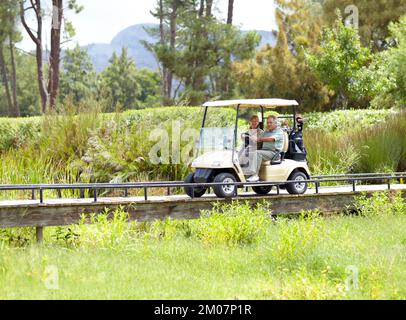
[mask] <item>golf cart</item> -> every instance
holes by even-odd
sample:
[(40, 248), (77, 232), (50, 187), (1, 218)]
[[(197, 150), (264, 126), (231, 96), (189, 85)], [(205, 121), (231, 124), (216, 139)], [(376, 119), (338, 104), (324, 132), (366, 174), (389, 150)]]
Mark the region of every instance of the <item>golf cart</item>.
[[(253, 191), (260, 195), (266, 195), (271, 191), (272, 185), (264, 185), (263, 182), (296, 181), (280, 186), (287, 189), (289, 194), (304, 194), (307, 190), (307, 183), (301, 182), (310, 178), (310, 172), (307, 164), (306, 155), (301, 133), (303, 125), (300, 117), (296, 118), (298, 102), (293, 100), (273, 99), (254, 99), (252, 100), (236, 100), (207, 102), (203, 105), (204, 111), (202, 126), (198, 143), (198, 155), (191, 166), (195, 171), (187, 176), (184, 183), (232, 183), (239, 182), (246, 183), (247, 176), (239, 159), (239, 154), (244, 147), (244, 134), (239, 134), (240, 127), (246, 126), (246, 119), (239, 126), (239, 116), (257, 111), (260, 121), (259, 127), (266, 130), (263, 123), (266, 123), (265, 112), (280, 110), (292, 107), (293, 115), (278, 117), (291, 120), (292, 128), (284, 132), (283, 149), (270, 161), (262, 162), (259, 176), (261, 184), (256, 186), (251, 184)], [(236, 115), (234, 124), (228, 128), (218, 128), (220, 108), (232, 108), (232, 112)], [(237, 185), (225, 185), (213, 186), (214, 193), (220, 198), (230, 198), (236, 196)], [(204, 187), (185, 187), (186, 194), (194, 198), (202, 197), (208, 189)], [(209, 113), (214, 114), (214, 119), (210, 119)]]

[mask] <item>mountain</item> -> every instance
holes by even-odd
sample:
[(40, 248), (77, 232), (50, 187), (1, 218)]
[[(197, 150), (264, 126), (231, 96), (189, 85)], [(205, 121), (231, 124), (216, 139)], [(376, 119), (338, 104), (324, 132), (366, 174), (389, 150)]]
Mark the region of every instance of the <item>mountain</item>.
[[(108, 62), (114, 52), (120, 53), (122, 46), (127, 46), (129, 55), (133, 58), (138, 68), (147, 68), (155, 70), (158, 68), (157, 63), (152, 53), (145, 48), (142, 43), (143, 41), (150, 42), (157, 41), (145, 31), (145, 28), (157, 27), (157, 24), (137, 24), (123, 30), (116, 35), (109, 44), (99, 43), (95, 43), (82, 47), (87, 50), (94, 64), (95, 68), (98, 73), (102, 71), (108, 64)], [(259, 47), (262, 47), (268, 44), (272, 46), (276, 45), (276, 37), (273, 32), (260, 30), (261, 31), (256, 31), (261, 37), (261, 42)]]

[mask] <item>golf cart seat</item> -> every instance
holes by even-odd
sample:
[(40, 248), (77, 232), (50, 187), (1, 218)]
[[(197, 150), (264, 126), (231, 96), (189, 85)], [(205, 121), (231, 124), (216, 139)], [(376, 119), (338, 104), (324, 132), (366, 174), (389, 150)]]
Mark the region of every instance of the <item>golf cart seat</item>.
[(289, 137), (286, 131), (283, 132), (284, 139), (283, 143), (283, 147), (282, 151), (276, 154), (272, 160), (268, 161), (263, 161), (262, 164), (263, 166), (278, 165), (282, 163), (285, 157), (285, 155), (288, 151), (289, 147)]

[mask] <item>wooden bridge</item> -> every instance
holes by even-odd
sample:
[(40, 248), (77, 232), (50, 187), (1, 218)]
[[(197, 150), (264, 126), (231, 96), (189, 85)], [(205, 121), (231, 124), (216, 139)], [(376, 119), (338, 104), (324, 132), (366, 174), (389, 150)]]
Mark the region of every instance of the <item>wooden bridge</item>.
[(309, 189), (305, 195), (289, 195), (283, 190), (274, 191), (266, 196), (259, 196), (253, 193), (245, 192), (240, 194), (232, 200), (220, 199), (210, 194), (200, 198), (192, 199), (184, 195), (137, 197), (121, 197), (88, 199), (53, 199), (0, 201), (0, 228), (27, 227), (36, 227), (37, 233), (37, 240), (41, 242), (43, 238), (43, 227), (50, 226), (64, 226), (78, 223), (82, 215), (99, 214), (107, 209), (114, 210), (121, 207), (128, 213), (131, 220), (144, 221), (150, 221), (158, 219), (189, 219), (198, 218), (202, 210), (208, 210), (212, 208), (214, 203), (228, 203), (232, 201), (247, 202), (253, 205), (265, 201), (271, 203), (272, 213), (276, 215), (299, 213), (303, 210), (313, 210), (317, 209), (326, 214), (339, 213), (354, 206), (355, 196), (363, 194), (371, 195), (376, 192), (380, 192), (390, 189), (392, 193), (399, 190), (406, 199), (406, 184), (380, 184), (378, 185), (358, 185), (354, 193), (354, 185), (346, 185), (338, 187), (319, 187), (315, 189)]

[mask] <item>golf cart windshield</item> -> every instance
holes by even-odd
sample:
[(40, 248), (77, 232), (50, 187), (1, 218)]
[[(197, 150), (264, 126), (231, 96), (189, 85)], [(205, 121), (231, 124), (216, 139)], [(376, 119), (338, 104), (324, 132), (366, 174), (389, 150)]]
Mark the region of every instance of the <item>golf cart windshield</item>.
[(234, 146), (234, 128), (222, 128), (216, 127), (218, 128), (212, 127), (214, 128), (202, 128), (200, 138), (199, 150), (202, 154), (215, 151), (219, 151), (232, 150)]
[(203, 154), (216, 151), (221, 151), (232, 150), (236, 147), (234, 142), (235, 138), (235, 126), (237, 113), (235, 108), (204, 108), (204, 125), (200, 131), (199, 148), (199, 154)]

